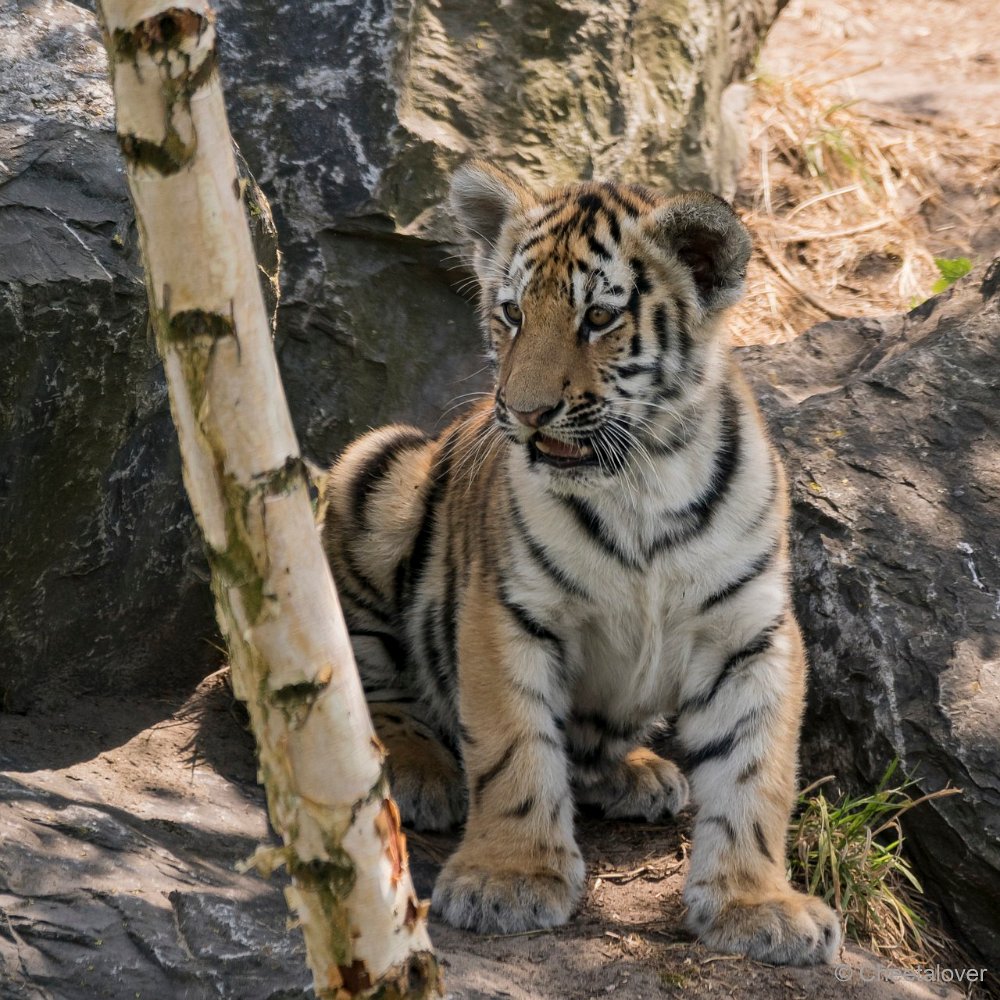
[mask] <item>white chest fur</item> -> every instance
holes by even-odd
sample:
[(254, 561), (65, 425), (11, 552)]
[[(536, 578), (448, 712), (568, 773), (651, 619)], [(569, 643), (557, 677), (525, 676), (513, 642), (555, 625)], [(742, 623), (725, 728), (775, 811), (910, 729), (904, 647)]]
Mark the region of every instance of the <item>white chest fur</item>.
[[(711, 477), (712, 449), (695, 449), (638, 467), (632, 483), (583, 497), (559, 496), (517, 450), (510, 454), (511, 486), (516, 493), (520, 531), (512, 554), (511, 585), (521, 603), (562, 640), (573, 687), (572, 699), (579, 707), (618, 716), (670, 714), (685, 686), (718, 670), (725, 657), (774, 618), (787, 601), (779, 539), (783, 528), (776, 504), (777, 474), (764, 436), (744, 420), (738, 467), (726, 494), (694, 532), (690, 508)], [(771, 555), (771, 565), (734, 599), (712, 603), (714, 597), (744, 575), (757, 559)], [(539, 572), (539, 550), (556, 572)]]

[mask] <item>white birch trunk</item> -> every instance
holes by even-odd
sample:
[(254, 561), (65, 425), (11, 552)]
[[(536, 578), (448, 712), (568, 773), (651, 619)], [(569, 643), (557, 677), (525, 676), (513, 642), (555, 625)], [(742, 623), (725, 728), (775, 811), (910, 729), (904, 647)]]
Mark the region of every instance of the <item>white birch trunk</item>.
[(219, 621), (229, 643), (235, 693), (248, 704), (272, 821), (285, 848), (257, 853), (260, 868), (286, 864), (293, 880), (286, 894), (303, 930), (317, 994), (320, 998), (433, 996), (441, 993), (437, 966), (406, 865), (405, 843), (385, 777), (384, 754), (372, 729), (331, 575), (314, 525), (306, 474), (281, 386), (227, 124), (216, 63), (214, 16), (202, 0), (100, 0), (117, 110), (117, 126), (137, 218), (151, 311), (182, 451), (185, 483), (208, 549)]

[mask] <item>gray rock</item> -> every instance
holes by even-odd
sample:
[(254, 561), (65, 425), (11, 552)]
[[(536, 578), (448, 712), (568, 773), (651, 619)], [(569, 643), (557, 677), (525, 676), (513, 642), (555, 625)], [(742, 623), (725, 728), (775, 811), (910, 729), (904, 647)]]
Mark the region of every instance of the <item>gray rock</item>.
[(928, 894), (942, 906), (960, 940), (994, 969), (1000, 966), (1000, 546), (1000, 261), (903, 317), (823, 323), (790, 344), (741, 351), (755, 380), (792, 480), (797, 607), (809, 648), (812, 672), (803, 748), (806, 775), (836, 774), (842, 786), (870, 792), (896, 755), (923, 793), (954, 785), (964, 793), (919, 806), (904, 818), (907, 843)]
[[(252, 741), (230, 713), (232, 695), (218, 676), (212, 677), (183, 705), (84, 697), (55, 715), (0, 716), (0, 830), (0, 1000), (97, 1000), (303, 1000), (311, 993), (301, 934), (289, 929), (280, 876), (266, 882), (236, 869), (268, 835), (262, 790), (253, 785)], [(110, 720), (114, 731), (92, 729), (90, 719)], [(133, 729), (150, 726), (129, 742)]]
[[(5, 57), (0, 99), (0, 304), (0, 702), (0, 709), (17, 710), (41, 698), (57, 698), (79, 690), (169, 690), (195, 683), (219, 657), (212, 641), (216, 632), (200, 544), (180, 481), (180, 462), (161, 369), (147, 329), (147, 305), (121, 159), (114, 136), (104, 54), (91, 14), (59, 0), (42, 8), (0, 2), (0, 56)], [(274, 230), (266, 203), (251, 182), (246, 194), (262, 266), (273, 275), (277, 266)], [(36, 101), (39, 81), (46, 81), (44, 102)]]
[(302, 443), (312, 458), (326, 463), (352, 438), (369, 426), (403, 418), (432, 428), (457, 395), (485, 388), (473, 376), (481, 343), (471, 304), (457, 289), (469, 272), (455, 254), (455, 232), (441, 208), (452, 169), (471, 153), (493, 156), (540, 185), (595, 176), (614, 176), (670, 188), (695, 186), (732, 191), (740, 154), (740, 88), (726, 89), (741, 78), (766, 29), (786, 0), (754, 0), (712, 5), (635, 4), (625, 0), (518, 0), (501, 3), (372, 0), (298, 7), (259, 0), (252, 4), (220, 0), (222, 61), (233, 131), (273, 205), (286, 261), (278, 334), (283, 375)]

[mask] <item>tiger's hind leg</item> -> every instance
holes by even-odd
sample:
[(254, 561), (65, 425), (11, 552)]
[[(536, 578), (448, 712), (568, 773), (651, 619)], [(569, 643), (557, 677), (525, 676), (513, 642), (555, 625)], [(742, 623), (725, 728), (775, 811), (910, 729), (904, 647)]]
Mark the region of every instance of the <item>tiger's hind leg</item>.
[(462, 821), (465, 814), (465, 791), (461, 766), (438, 732), (428, 721), (417, 698), (400, 623), (399, 573), (411, 551), (424, 518), (426, 495), (431, 486), (430, 471), (437, 445), (416, 428), (396, 424), (367, 433), (348, 448), (326, 479), (324, 491), (324, 539), (376, 731), (387, 751), (391, 787), (404, 822), (420, 830), (444, 830)]
[(459, 761), (427, 719), (422, 706), (407, 684), (401, 643), (389, 628), (373, 620), (363, 621), (364, 612), (347, 598), (345, 602), (354, 654), (361, 674), (369, 709), (376, 732), (388, 755), (387, 764), (391, 790), (405, 824), (422, 831), (443, 831), (463, 822), (466, 810), (465, 780)]
[(369, 707), (377, 734), (388, 753), (388, 767), (391, 790), (405, 824), (422, 831), (445, 831), (461, 823), (466, 814), (466, 792), (462, 768), (454, 753), (443, 743), (438, 735), (420, 716), (418, 707), (410, 701), (370, 702)]
[(574, 762), (573, 781), (576, 799), (579, 804), (599, 807), (607, 818), (632, 818), (655, 822), (667, 816), (676, 814), (687, 806), (689, 796), (687, 780), (675, 764), (643, 746), (636, 746), (648, 727), (642, 725), (630, 731), (595, 713), (573, 713), (567, 725), (567, 735)]

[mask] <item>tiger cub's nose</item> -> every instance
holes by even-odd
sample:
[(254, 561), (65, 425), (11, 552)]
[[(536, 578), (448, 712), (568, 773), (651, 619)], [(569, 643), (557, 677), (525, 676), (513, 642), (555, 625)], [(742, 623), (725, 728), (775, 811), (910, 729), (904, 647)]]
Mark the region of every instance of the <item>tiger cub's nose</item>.
[(561, 401), (554, 406), (537, 408), (531, 411), (522, 411), (511, 408), (510, 412), (520, 423), (533, 428), (538, 428), (547, 424), (553, 420), (563, 408), (563, 402)]

